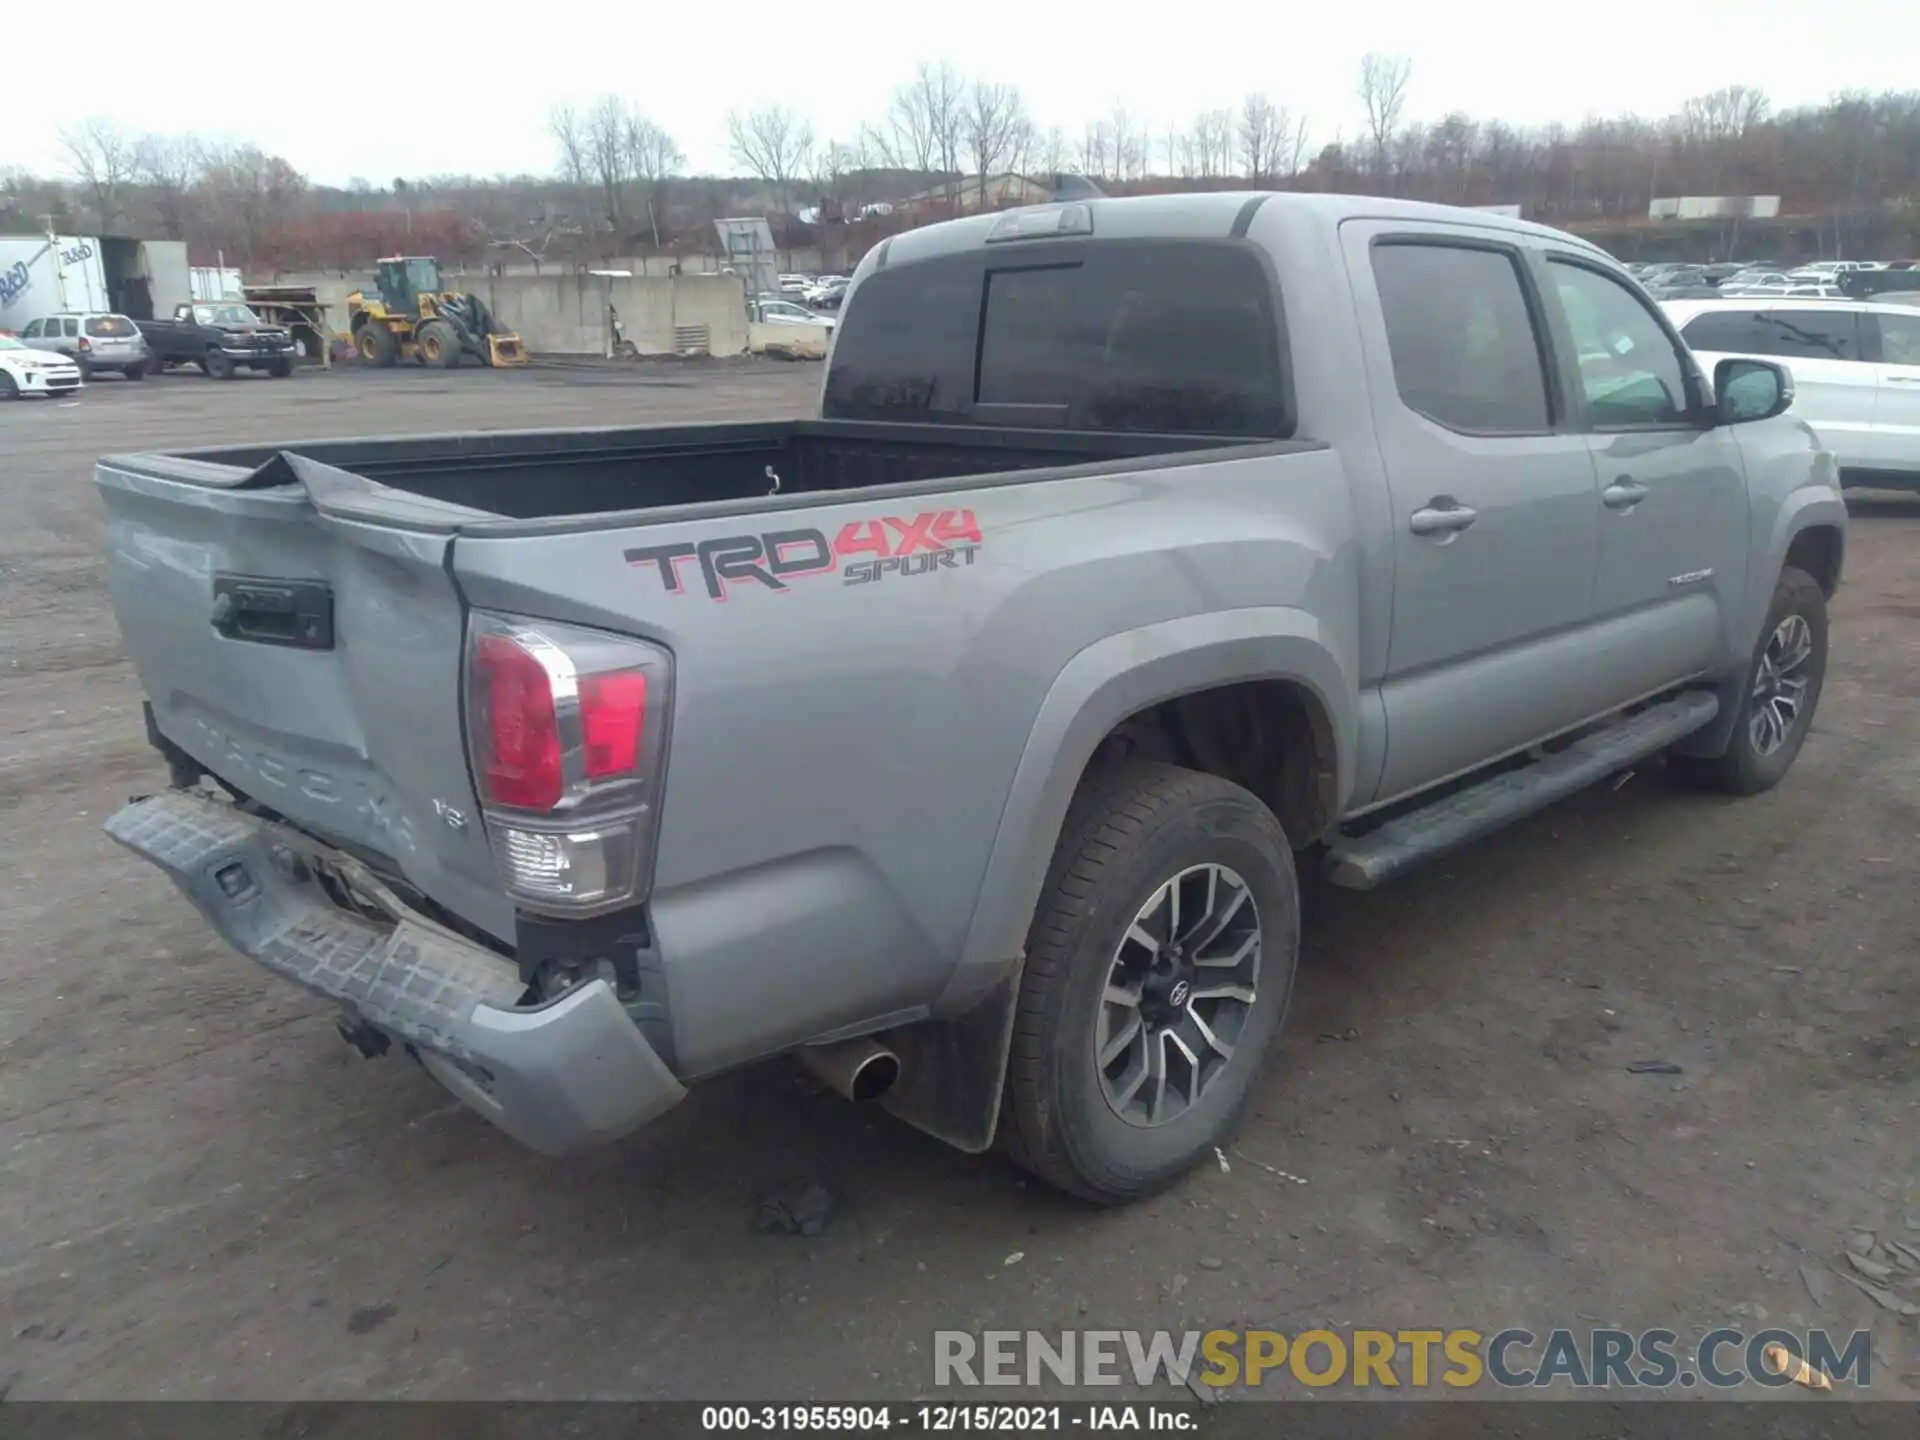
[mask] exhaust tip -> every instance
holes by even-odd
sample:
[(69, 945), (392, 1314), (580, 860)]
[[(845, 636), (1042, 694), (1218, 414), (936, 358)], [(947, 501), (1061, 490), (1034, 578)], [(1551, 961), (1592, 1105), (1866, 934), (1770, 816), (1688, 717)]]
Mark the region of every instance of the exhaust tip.
[(890, 1051), (878, 1050), (857, 1066), (852, 1076), (850, 1088), (851, 1098), (857, 1102), (876, 1100), (888, 1091), (897, 1079), (900, 1071), (899, 1059)]

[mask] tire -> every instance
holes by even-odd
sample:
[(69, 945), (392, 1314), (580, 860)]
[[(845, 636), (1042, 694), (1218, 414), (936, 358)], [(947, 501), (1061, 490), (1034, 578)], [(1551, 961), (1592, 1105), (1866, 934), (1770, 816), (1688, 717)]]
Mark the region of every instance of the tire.
[(436, 319), (427, 322), (420, 327), (416, 337), (418, 352), (422, 362), (429, 367), (443, 370), (456, 368), (460, 362), (461, 348), (458, 333), (448, 321)]
[(392, 367), (398, 360), (399, 347), (397, 339), (389, 329), (377, 322), (370, 321), (361, 328), (355, 339), (356, 351), (363, 362), (382, 368)]
[[(1823, 685), (1828, 655), (1828, 622), (1826, 598), (1818, 583), (1803, 571), (1789, 567), (1781, 572), (1742, 691), (1742, 701), (1727, 751), (1710, 758), (1677, 756), (1672, 763), (1683, 778), (1741, 796), (1753, 796), (1775, 787), (1791, 767), (1810, 728)], [(1804, 630), (1805, 659), (1787, 669), (1785, 679), (1803, 681), (1789, 721), (1780, 725), (1782, 688), (1777, 665), (1773, 676), (1768, 675), (1768, 664), (1797, 652), (1795, 619)], [(1770, 725), (1759, 717), (1770, 707), (1776, 720)]]
[(236, 372), (235, 365), (231, 358), (217, 351), (209, 351), (203, 362), (203, 368), (209, 377), (220, 380), (232, 380)]
[(0, 370), (0, 401), (7, 401), (19, 399), (19, 390), (17, 384), (11, 375), (4, 370)]
[(143, 381), (147, 378), (148, 368), (144, 363), (127, 367), (122, 373), (128, 381)]
[[(1062, 1191), (1102, 1204), (1125, 1203), (1158, 1190), (1226, 1145), (1252, 1095), (1287, 1008), (1299, 945), (1299, 894), (1290, 844), (1275, 816), (1252, 793), (1217, 777), (1164, 764), (1130, 763), (1086, 789), (1071, 810), (1034, 920), (1019, 991), (999, 1135), (1011, 1159)], [(1151, 938), (1188, 940), (1221, 914), (1231, 914), (1225, 928), (1193, 949), (1216, 964), (1182, 957), (1167, 976), (1149, 970), (1166, 955), (1132, 938), (1136, 928)], [(1163, 1078), (1161, 1116), (1149, 1114), (1154, 1081), (1130, 1091), (1132, 1077), (1146, 1071), (1157, 1040)], [(1248, 923), (1256, 926), (1251, 962), (1227, 969), (1216, 962), (1246, 946)], [(1187, 918), (1172, 928), (1165, 898), (1170, 881), (1178, 886)], [(1131, 1004), (1108, 1003), (1106, 996), (1131, 986), (1134, 971), (1147, 974)], [(1203, 993), (1227, 984), (1251, 986), (1251, 1003)], [(1223, 1060), (1194, 1037), (1214, 1033), (1232, 1052)], [(1217, 905), (1191, 920), (1212, 885)], [(1197, 1052), (1208, 1069), (1197, 1072), (1184, 1056)]]
[(286, 359), (279, 359), (269, 363), (266, 370), (269, 376), (276, 379), (282, 379), (289, 378), (293, 372), (293, 366), (291, 361)]
[(92, 384), (94, 379), (94, 371), (91, 365), (82, 359), (76, 362), (81, 376), (81, 381), (83, 386)]

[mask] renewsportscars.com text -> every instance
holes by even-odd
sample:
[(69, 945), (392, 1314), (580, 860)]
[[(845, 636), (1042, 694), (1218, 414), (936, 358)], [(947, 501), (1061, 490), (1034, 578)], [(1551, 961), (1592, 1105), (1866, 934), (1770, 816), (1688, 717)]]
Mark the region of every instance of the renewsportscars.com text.
[(1751, 1384), (1771, 1388), (1794, 1384), (1792, 1367), (1769, 1363), (1770, 1346), (1840, 1383), (1871, 1386), (1871, 1333), (1714, 1330), (1689, 1347), (1673, 1330), (1555, 1329), (1540, 1335), (1517, 1326), (1489, 1334), (1470, 1329), (1315, 1329), (1292, 1334), (1269, 1330), (1159, 1331), (937, 1331), (934, 1338), (935, 1386), (1095, 1386), (1199, 1383), (1217, 1387), (1291, 1382), (1312, 1387), (1549, 1389), (1730, 1389)]

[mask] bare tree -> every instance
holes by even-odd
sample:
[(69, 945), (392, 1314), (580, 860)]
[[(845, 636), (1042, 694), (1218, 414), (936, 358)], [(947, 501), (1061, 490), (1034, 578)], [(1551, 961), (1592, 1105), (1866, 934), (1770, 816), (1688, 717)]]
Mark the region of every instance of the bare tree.
[(912, 80), (894, 89), (882, 124), (867, 129), (866, 138), (887, 165), (958, 184), (967, 141), (969, 103), (967, 90), (959, 71), (949, 62), (921, 62)]
[(972, 87), (964, 114), (965, 137), (972, 174), (977, 178), (980, 209), (988, 208), (988, 180), (992, 174), (1010, 167), (1016, 153), (1024, 149), (1030, 126), (1021, 94), (1017, 88), (978, 80)]
[(1064, 131), (1058, 125), (1049, 127), (1043, 136), (1035, 136), (1034, 151), (1039, 167), (1047, 175), (1049, 185), (1066, 169), (1068, 161), (1068, 147)]
[(597, 193), (599, 210), (615, 242), (623, 239), (626, 191), (634, 172), (632, 168), (633, 154), (629, 144), (629, 130), (636, 113), (616, 96), (608, 95), (600, 98), (584, 118), (584, 135), (589, 173)]
[(637, 110), (629, 110), (626, 120), (625, 142), (628, 154), (628, 169), (639, 184), (656, 252), (662, 248), (662, 221), (669, 183), (685, 166), (685, 157), (670, 134)]
[(587, 127), (578, 110), (571, 104), (555, 105), (549, 115), (549, 131), (557, 146), (559, 178), (571, 189), (573, 204), (583, 206), (589, 190), (589, 167)]
[(91, 209), (102, 231), (112, 231), (124, 214), (129, 190), (136, 175), (137, 140), (127, 131), (112, 121), (93, 117), (58, 133), (62, 145), (68, 156), (71, 169), (84, 190)]
[(1362, 58), (1357, 94), (1363, 105), (1372, 148), (1373, 168), (1376, 175), (1385, 175), (1388, 147), (1403, 118), (1413, 63), (1406, 57), (1371, 52)]
[(1245, 96), (1238, 118), (1239, 150), (1249, 182), (1257, 187), (1297, 173), (1305, 146), (1304, 120), (1296, 122), (1288, 107), (1275, 105), (1265, 93), (1259, 92)]
[(783, 219), (791, 215), (791, 192), (794, 181), (806, 172), (815, 143), (810, 123), (787, 106), (777, 104), (745, 112), (729, 111), (726, 120), (730, 149), (735, 161), (745, 165), (773, 190)]
[(1087, 124), (1083, 132), (1079, 162), (1080, 173), (1093, 178), (1108, 178), (1112, 173), (1109, 168), (1110, 142), (1110, 132), (1105, 122), (1095, 121)]
[(1108, 121), (1109, 140), (1113, 178), (1122, 182), (1144, 175), (1146, 168), (1148, 138), (1144, 125), (1137, 123), (1124, 105), (1116, 105)]
[(138, 142), (135, 152), (135, 171), (148, 190), (162, 227), (171, 239), (183, 239), (187, 237), (191, 193), (203, 169), (203, 149), (193, 136), (176, 137), (147, 135)]

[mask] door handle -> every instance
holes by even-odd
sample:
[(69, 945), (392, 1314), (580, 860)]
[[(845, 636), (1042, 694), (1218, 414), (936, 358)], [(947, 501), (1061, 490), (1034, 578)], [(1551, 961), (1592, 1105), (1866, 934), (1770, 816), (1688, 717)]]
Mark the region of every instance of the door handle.
[(1446, 497), (1437, 497), (1427, 506), (1413, 512), (1408, 523), (1412, 533), (1423, 536), (1457, 533), (1470, 527), (1478, 518), (1477, 512)]
[(1610, 509), (1628, 509), (1640, 502), (1650, 493), (1649, 488), (1624, 476), (1603, 491), (1603, 503)]

